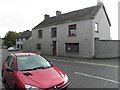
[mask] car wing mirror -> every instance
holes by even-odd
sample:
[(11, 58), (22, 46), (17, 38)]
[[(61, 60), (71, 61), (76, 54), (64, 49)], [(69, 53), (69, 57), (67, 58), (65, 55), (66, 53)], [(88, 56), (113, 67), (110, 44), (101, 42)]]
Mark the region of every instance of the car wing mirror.
[(13, 71), (9, 66), (8, 68), (7, 66), (6, 71), (13, 72)]

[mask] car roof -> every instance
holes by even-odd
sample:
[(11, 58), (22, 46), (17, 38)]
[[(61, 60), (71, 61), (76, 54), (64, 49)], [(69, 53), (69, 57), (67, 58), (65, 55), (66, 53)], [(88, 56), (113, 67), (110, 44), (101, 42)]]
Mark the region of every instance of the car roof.
[(23, 56), (34, 55), (34, 56), (38, 54), (32, 53), (14, 53), (15, 56)]

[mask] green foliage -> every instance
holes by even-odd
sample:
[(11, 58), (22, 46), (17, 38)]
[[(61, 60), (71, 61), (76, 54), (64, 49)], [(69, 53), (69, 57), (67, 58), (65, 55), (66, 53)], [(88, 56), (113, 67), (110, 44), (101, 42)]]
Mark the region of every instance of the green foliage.
[(16, 39), (18, 34), (17, 33), (12, 31), (8, 31), (5, 36), (4, 39), (4, 40), (3, 44), (7, 46), (8, 47), (15, 46), (16, 42)]

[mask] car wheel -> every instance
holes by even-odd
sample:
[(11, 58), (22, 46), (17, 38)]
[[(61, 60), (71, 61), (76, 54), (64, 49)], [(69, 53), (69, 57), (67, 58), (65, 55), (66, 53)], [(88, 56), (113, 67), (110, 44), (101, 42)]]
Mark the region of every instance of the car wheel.
[(2, 71), (2, 82), (6, 82), (3, 70)]
[(19, 87), (16, 85), (15, 85), (13, 90), (19, 90)]

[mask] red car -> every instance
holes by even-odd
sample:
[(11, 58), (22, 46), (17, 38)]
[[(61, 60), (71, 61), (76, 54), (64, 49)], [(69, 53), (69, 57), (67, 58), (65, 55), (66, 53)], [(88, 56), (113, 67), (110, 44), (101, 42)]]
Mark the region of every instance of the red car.
[(58, 90), (66, 90), (69, 84), (68, 80), (68, 76), (61, 70), (54, 66), (47, 60), (41, 56), (33, 53), (16, 53), (8, 56), (6, 60), (3, 62), (2, 71), (2, 78), (5, 83), (5, 80), (8, 84), (10, 88), (13, 88), (17, 90), (19, 89), (26, 90)]

